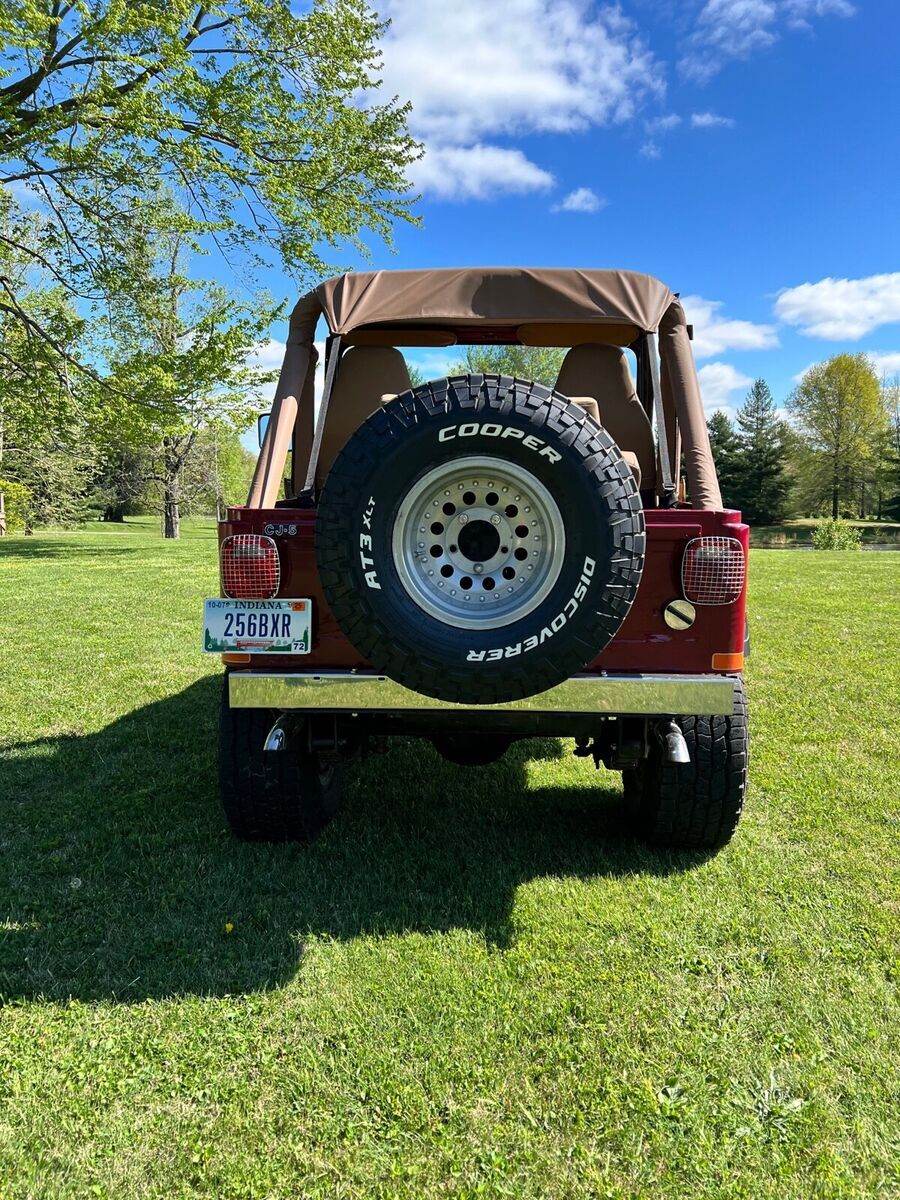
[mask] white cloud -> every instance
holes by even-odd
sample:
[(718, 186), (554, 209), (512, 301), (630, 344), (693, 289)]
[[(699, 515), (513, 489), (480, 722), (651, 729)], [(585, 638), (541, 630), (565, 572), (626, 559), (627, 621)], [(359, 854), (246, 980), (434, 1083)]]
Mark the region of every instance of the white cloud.
[(698, 374), (705, 410), (709, 413), (718, 409), (731, 407), (731, 395), (736, 391), (748, 389), (754, 383), (751, 378), (742, 374), (729, 364), (721, 362), (713, 362), (705, 365), (699, 369)]
[(249, 365), (267, 371), (280, 369), (285, 351), (285, 342), (273, 339), (258, 344), (254, 347), (249, 356)]
[(849, 0), (784, 0), (784, 9), (788, 24), (792, 28), (807, 30), (812, 28), (809, 18), (833, 15), (844, 17), (855, 16), (856, 8)]
[(655, 160), (661, 158), (661, 152), (657, 143), (651, 139), (644, 143), (640, 148), (640, 154), (644, 157), (651, 160)]
[[(248, 357), (248, 365), (267, 371), (280, 371), (286, 348), (284, 342), (276, 339), (272, 339), (265, 342), (259, 343), (253, 348)], [(318, 355), (314, 383), (316, 409), (321, 398), (324, 380), (324, 366), (325, 344), (323, 340), (314, 342)], [(273, 381), (262, 386), (253, 397), (262, 412), (270, 409), (275, 393), (277, 381), (277, 376)]]
[[(518, 150), (495, 146), (496, 139), (546, 132), (566, 133), (629, 120), (636, 114), (646, 97), (663, 93), (662, 70), (632, 24), (616, 6), (596, 8), (587, 0), (506, 0), (503, 5), (477, 0), (384, 0), (378, 11), (392, 22), (383, 39), (383, 91), (412, 101), (411, 129), (426, 144), (426, 157), (410, 171), (415, 185), (444, 198), (484, 198), (492, 193), (491, 184), (505, 190), (535, 190), (549, 185), (550, 176)], [(462, 151), (478, 152), (469, 162), (478, 175), (476, 184), (458, 180), (453, 187), (445, 180), (443, 167)]]
[(681, 124), (682, 119), (680, 115), (675, 113), (669, 113), (649, 119), (644, 124), (648, 133), (666, 133), (677, 127)]
[(882, 325), (900, 322), (900, 271), (853, 279), (827, 277), (815, 283), (806, 283), (780, 292), (774, 306), (776, 316), (787, 324), (799, 327), (805, 335), (834, 340), (856, 340)]
[(479, 143), (471, 146), (429, 146), (423, 159), (419, 160), (410, 170), (416, 187), (439, 198), (453, 200), (488, 199), (504, 194), (520, 194), (548, 189), (554, 182), (553, 175), (531, 162), (520, 150)]
[(580, 187), (567, 194), (561, 202), (553, 207), (553, 211), (581, 213), (596, 213), (606, 206), (607, 201), (588, 187)]
[(410, 367), (418, 370), (425, 380), (440, 379), (448, 375), (452, 365), (463, 359), (466, 351), (458, 346), (447, 348), (433, 349), (409, 348), (405, 350), (405, 357)]
[(719, 115), (712, 112), (707, 111), (692, 114), (690, 120), (691, 128), (733, 128), (736, 122), (731, 118)]
[(680, 70), (686, 77), (701, 82), (709, 80), (731, 59), (745, 60), (755, 52), (769, 47), (779, 38), (782, 25), (795, 29), (812, 29), (812, 19), (832, 16), (849, 17), (855, 13), (854, 6), (847, 0), (706, 0), (698, 14), (694, 31), (688, 40), (685, 53), (679, 63)]
[(721, 315), (722, 303), (692, 295), (681, 298), (688, 320), (694, 327), (693, 349), (696, 358), (708, 358), (730, 350), (759, 350), (770, 349), (778, 346), (778, 338), (775, 326), (728, 318)]
[(879, 352), (869, 352), (868, 356), (878, 377), (884, 376), (891, 377), (900, 375), (900, 352)]

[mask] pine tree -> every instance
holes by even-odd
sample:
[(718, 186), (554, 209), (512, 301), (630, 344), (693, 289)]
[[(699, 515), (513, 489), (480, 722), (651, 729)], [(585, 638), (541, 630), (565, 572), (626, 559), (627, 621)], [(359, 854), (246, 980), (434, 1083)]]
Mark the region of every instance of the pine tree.
[(740, 447), (734, 426), (725, 412), (720, 410), (713, 413), (708, 422), (709, 437), (718, 477), (725, 508), (739, 508), (738, 478)]
[(756, 379), (737, 415), (739, 451), (736, 485), (736, 505), (748, 522), (763, 524), (778, 524), (785, 516), (790, 485), (786, 468), (785, 423), (777, 416), (775, 403), (765, 379)]

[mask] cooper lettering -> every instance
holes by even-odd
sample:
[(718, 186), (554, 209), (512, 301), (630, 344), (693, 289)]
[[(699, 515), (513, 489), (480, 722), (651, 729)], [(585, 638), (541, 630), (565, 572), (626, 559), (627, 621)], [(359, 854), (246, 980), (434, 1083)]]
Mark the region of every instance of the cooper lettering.
[(443, 443), (460, 438), (472, 437), (478, 435), (485, 437), (505, 439), (510, 438), (521, 441), (524, 446), (552, 464), (561, 461), (561, 454), (543, 440), (535, 435), (513, 426), (507, 426), (494, 422), (481, 423), (476, 421), (443, 427), (438, 433), (438, 441)]

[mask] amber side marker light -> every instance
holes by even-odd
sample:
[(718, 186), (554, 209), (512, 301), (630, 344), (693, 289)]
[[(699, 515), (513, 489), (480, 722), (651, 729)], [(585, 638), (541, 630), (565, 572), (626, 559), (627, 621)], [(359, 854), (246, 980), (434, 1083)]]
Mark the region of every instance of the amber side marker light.
[(717, 653), (712, 656), (712, 669), (720, 671), (742, 671), (744, 664), (744, 652), (738, 652), (736, 653)]
[(251, 655), (244, 653), (225, 653), (221, 655), (221, 659), (224, 664), (237, 665), (249, 664), (251, 660)]

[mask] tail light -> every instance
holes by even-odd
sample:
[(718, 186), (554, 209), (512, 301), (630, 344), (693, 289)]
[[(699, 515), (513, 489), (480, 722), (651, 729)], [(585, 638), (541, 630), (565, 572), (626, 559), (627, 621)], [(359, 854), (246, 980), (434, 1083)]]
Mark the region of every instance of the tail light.
[(695, 605), (724, 605), (733, 603), (740, 596), (744, 586), (746, 566), (744, 548), (737, 539), (725, 537), (702, 537), (691, 540), (686, 547), (682, 565), (682, 584), (685, 597)]
[(280, 586), (281, 566), (276, 543), (267, 536), (252, 534), (240, 534), (226, 537), (221, 544), (220, 555), (222, 587), (226, 597), (248, 599), (267, 599), (273, 597)]

